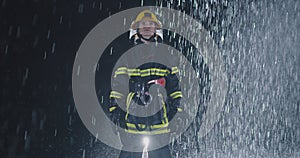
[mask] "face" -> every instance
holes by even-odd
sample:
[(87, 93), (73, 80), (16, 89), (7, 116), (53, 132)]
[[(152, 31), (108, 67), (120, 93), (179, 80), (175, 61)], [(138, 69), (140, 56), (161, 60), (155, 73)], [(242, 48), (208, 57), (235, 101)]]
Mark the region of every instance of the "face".
[(147, 20), (143, 20), (139, 22), (139, 32), (143, 37), (147, 39), (151, 38), (156, 31), (156, 26), (155, 22), (154, 22)]

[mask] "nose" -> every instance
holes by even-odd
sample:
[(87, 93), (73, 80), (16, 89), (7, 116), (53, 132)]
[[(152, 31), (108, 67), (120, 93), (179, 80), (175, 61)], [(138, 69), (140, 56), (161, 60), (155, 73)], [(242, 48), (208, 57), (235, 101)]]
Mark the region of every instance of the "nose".
[(144, 25), (144, 26), (149, 27), (151, 26), (150, 22), (148, 21), (146, 21)]

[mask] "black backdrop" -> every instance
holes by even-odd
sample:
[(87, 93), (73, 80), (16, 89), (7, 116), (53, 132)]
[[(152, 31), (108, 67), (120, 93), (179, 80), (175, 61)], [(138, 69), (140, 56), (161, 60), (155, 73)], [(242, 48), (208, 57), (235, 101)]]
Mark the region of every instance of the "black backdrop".
[[(90, 134), (82, 123), (75, 109), (71, 86), (72, 68), (76, 52), (84, 38), (91, 29), (102, 20), (113, 14), (126, 9), (143, 5), (158, 5), (167, 6), (184, 12), (199, 20), (211, 34), (223, 54), (229, 79), (229, 90), (221, 120), (207, 137), (202, 138), (199, 149), (202, 157), (216, 156), (221, 157), (245, 157), (249, 156), (258, 157), (295, 157), (299, 156), (300, 142), (299, 126), (300, 122), (299, 97), (300, 88), (297, 79), (299, 80), (299, 20), (299, 4), (296, 0), (284, 1), (254, 1), (250, 0), (229, 2), (220, 0), (213, 1), (181, 0), (178, 6), (178, 0), (166, 1), (142, 0), (0, 0), (0, 148), (0, 157), (20, 157), (24, 158), (47, 157), (113, 157), (118, 155), (118, 151), (107, 146), (98, 141)], [(173, 147), (182, 157), (189, 155), (181, 145)]]
[[(93, 1), (75, 0), (49, 0), (45, 1), (39, 0), (1, 0), (1, 6), (0, 14), (1, 24), (0, 28), (1, 34), (0, 44), (1, 50), (0, 58), (1, 74), (1, 93), (0, 122), (0, 152), (3, 157), (80, 157), (84, 155), (94, 156), (100, 154), (105, 150), (108, 153), (113, 153), (114, 150), (104, 145), (100, 142), (95, 142), (95, 138), (91, 136), (82, 123), (75, 109), (72, 93), (71, 82), (72, 68), (76, 52), (85, 36), (92, 28), (102, 20), (113, 14), (126, 9), (143, 5), (161, 5), (166, 6), (171, 2), (163, 1), (117, 0), (111, 1), (97, 0)], [(187, 1), (181, 5), (170, 4), (172, 8), (183, 10), (193, 15), (191, 2)], [(204, 23), (208, 29), (212, 25), (216, 25), (216, 20), (211, 23)], [(95, 149), (94, 146), (100, 146)]]

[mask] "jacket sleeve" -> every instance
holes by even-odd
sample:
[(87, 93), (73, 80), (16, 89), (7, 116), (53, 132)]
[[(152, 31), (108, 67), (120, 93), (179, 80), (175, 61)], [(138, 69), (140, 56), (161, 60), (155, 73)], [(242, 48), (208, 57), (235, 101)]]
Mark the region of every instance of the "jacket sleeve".
[(116, 91), (113, 91), (113, 89), (110, 93), (109, 98), (110, 102), (109, 105), (109, 109), (110, 117), (112, 120), (112, 121), (116, 123), (116, 122), (118, 119), (120, 114), (120, 110), (121, 110), (117, 103), (117, 99), (120, 99), (122, 96), (122, 94), (121, 94)]
[[(124, 98), (126, 98), (126, 96), (120, 91), (126, 86), (128, 86), (128, 82), (126, 82), (127, 76), (126, 74), (122, 74), (123, 72), (123, 70), (121, 69), (117, 69), (114, 73), (112, 77), (111, 92), (110, 90), (109, 99), (109, 111), (110, 117), (113, 122), (117, 124), (121, 124), (120, 121), (125, 118), (123, 116), (124, 111), (122, 110), (120, 106), (122, 106)], [(116, 75), (119, 73), (120, 73), (120, 75)]]
[(179, 83), (179, 80), (175, 73), (172, 73), (166, 77), (167, 79), (166, 87), (168, 98), (168, 102), (171, 106), (171, 108), (173, 108), (179, 112), (181, 112), (183, 111), (183, 107), (180, 103), (182, 96), (182, 94)]

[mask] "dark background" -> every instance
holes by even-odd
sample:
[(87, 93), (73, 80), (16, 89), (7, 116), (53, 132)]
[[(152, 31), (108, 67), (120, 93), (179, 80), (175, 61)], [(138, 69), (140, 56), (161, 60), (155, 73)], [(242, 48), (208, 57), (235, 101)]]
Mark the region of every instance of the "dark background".
[[(205, 138), (198, 138), (192, 128), (184, 134), (184, 138), (194, 137), (190, 142), (185, 139), (178, 140), (172, 147), (173, 154), (182, 157), (239, 157), (298, 157), (300, 148), (300, 114), (299, 106), (300, 102), (299, 63), (299, 27), (299, 2), (295, 0), (285, 1), (248, 1), (198, 1), (194, 0), (176, 1), (164, 1), (144, 0), (142, 5), (159, 5), (166, 6), (183, 11), (200, 21), (211, 34), (218, 46), (223, 56), (229, 80), (229, 89), (221, 118), (212, 131)], [(110, 15), (129, 8), (141, 6), (142, 2), (137, 0), (8, 0), (0, 0), (0, 94), (0, 157), (84, 157), (114, 157), (118, 156), (118, 151), (107, 146), (98, 141), (90, 134), (82, 123), (76, 111), (73, 99), (71, 84), (72, 68), (76, 52), (87, 33), (96, 25)]]

